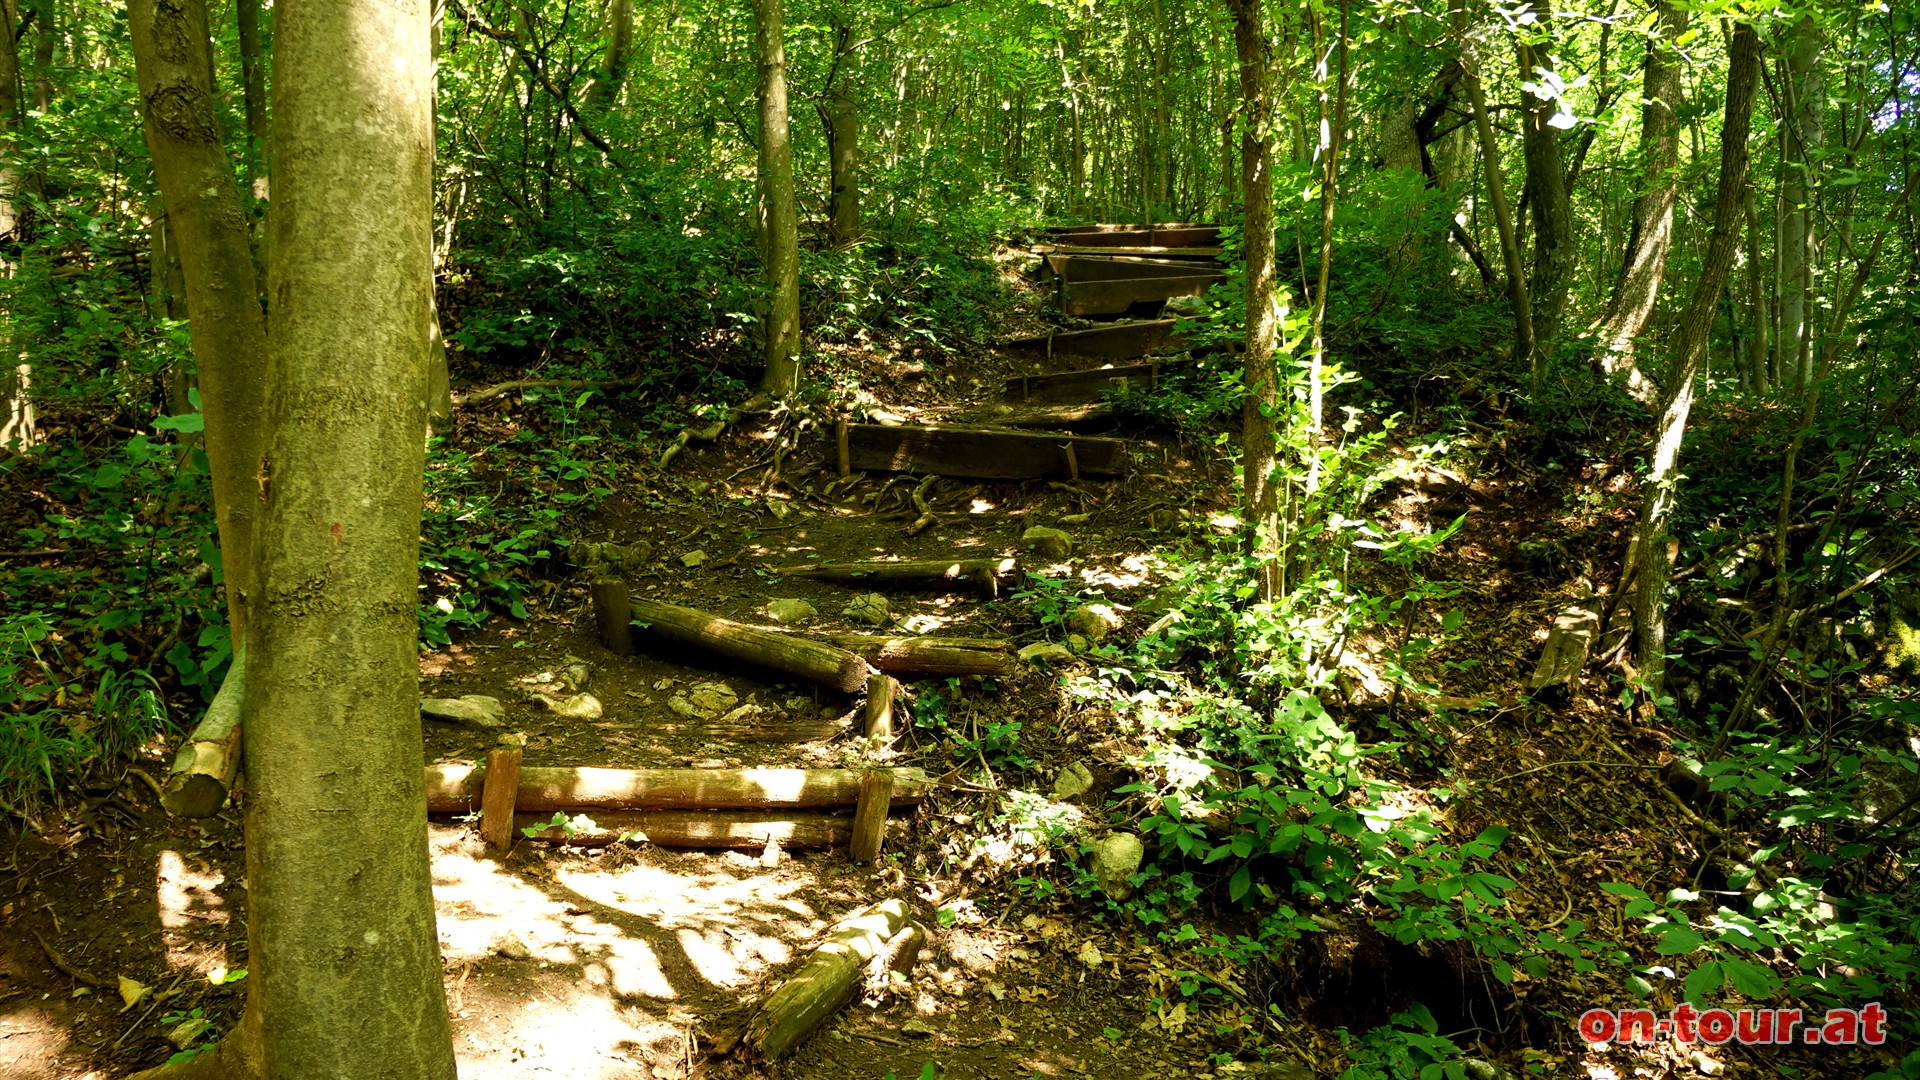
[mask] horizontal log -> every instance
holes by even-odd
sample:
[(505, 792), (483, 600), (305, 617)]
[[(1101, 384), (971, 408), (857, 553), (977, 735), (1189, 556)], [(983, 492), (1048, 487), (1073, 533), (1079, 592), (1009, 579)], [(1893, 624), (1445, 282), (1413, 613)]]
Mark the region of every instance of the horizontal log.
[(1219, 228), (1218, 223), (1202, 221), (1183, 221), (1179, 222), (1160, 222), (1149, 225), (1141, 223), (1105, 223), (1047, 226), (1042, 228), (1042, 234), (1052, 237), (1083, 233), (1104, 233), (1136, 231), (1148, 228), (1177, 229)]
[[(1184, 260), (1203, 264), (1217, 263), (1224, 250), (1218, 247), (1156, 246), (1139, 245), (1129, 246), (1090, 246), (1074, 242), (1036, 244), (1030, 249), (1034, 254), (1045, 255), (1052, 254), (1149, 257)], [(1077, 241), (1077, 237), (1069, 240)]]
[(848, 694), (860, 690), (874, 671), (861, 657), (816, 641), (749, 626), (698, 610), (647, 599), (635, 599), (630, 602), (631, 617), (646, 634), (699, 649), (729, 659), (750, 663), (802, 677)]
[(1126, 470), (1126, 442), (1117, 439), (1045, 435), (956, 426), (891, 427), (865, 424), (850, 426), (850, 455), (855, 469), (1002, 479), (1021, 479), (1068, 475), (1070, 470), (1063, 448), (1071, 444), (1078, 473), (1084, 477), (1109, 477), (1123, 475)]
[[(770, 838), (784, 850), (823, 849), (847, 845), (851, 836), (852, 817), (826, 814), (771, 814), (743, 812), (657, 811), (613, 811), (591, 812), (563, 827), (551, 825), (552, 814), (520, 813), (514, 816), (515, 833), (533, 839), (580, 847), (602, 847), (633, 836), (659, 847), (700, 849), (761, 850)], [(526, 828), (539, 830), (527, 835)]]
[(1068, 282), (1138, 278), (1148, 279), (1183, 276), (1196, 273), (1195, 264), (1190, 261), (1129, 257), (1110, 257), (1052, 254), (1045, 257), (1045, 265), (1052, 275)]
[(1187, 337), (1174, 333), (1175, 319), (1128, 322), (1086, 330), (1015, 339), (1005, 343), (1005, 348), (1016, 353), (1039, 356), (1072, 356), (1110, 360), (1123, 360), (1159, 353), (1181, 351), (1188, 346)]
[(971, 675), (986, 677), (1004, 677), (1014, 670), (1015, 652), (1008, 642), (992, 639), (921, 636), (900, 637), (853, 633), (835, 632), (822, 635), (828, 640), (859, 653), (881, 671), (900, 676)]
[(1179, 247), (1218, 246), (1221, 240), (1221, 232), (1218, 226), (1187, 226), (1175, 227), (1153, 226), (1144, 228), (1082, 231), (1072, 232), (1055, 237), (1056, 243), (1092, 247), (1125, 247), (1132, 246)]
[(1106, 402), (1079, 402), (1048, 405), (1022, 406), (997, 406), (991, 410), (966, 413), (956, 418), (964, 422), (987, 424), (1004, 427), (1065, 429), (1110, 426), (1115, 417), (1114, 409)]
[(1180, 276), (1099, 281), (1095, 280), (1066, 283), (1061, 307), (1065, 314), (1078, 317), (1124, 314), (1136, 304), (1161, 302), (1178, 296), (1201, 296), (1212, 285), (1225, 280), (1225, 275), (1217, 273), (1196, 273)]
[[(556, 766), (524, 766), (521, 773), (514, 807), (521, 812), (604, 810), (772, 810), (852, 807), (858, 799), (861, 770), (778, 768), (715, 769), (675, 768), (620, 769)], [(427, 765), (425, 772), (428, 813), (468, 813), (478, 807), (486, 769), (461, 762)], [(903, 768), (896, 770), (893, 807), (914, 805), (923, 800), (929, 785), (923, 769)]]
[(989, 558), (883, 561), (879, 560), (795, 565), (772, 569), (774, 573), (789, 577), (868, 584), (960, 585), (992, 591), (996, 582), (1013, 578), (1017, 573), (1017, 560), (1011, 557)]
[(1168, 360), (1063, 372), (1049, 375), (1025, 376), (1006, 379), (1005, 396), (1023, 401), (1052, 402), (1078, 402), (1097, 401), (1111, 391), (1151, 389), (1164, 377), (1193, 374), (1201, 369), (1194, 361)]

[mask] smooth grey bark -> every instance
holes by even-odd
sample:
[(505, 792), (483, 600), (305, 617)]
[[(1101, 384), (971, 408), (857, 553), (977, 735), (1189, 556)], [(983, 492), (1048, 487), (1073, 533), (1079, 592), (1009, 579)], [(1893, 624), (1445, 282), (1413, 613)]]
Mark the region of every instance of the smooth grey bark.
[[(1576, 251), (1572, 234), (1572, 215), (1557, 128), (1550, 125), (1558, 107), (1551, 99), (1523, 90), (1522, 131), (1526, 199), (1532, 210), (1532, 269), (1527, 282), (1535, 348), (1549, 347), (1557, 334), (1571, 285)], [(1539, 82), (1543, 72), (1553, 70), (1552, 39), (1543, 28), (1537, 37), (1522, 38), (1517, 46), (1517, 60), (1523, 82)]]
[(858, 174), (858, 106), (851, 86), (853, 55), (857, 47), (851, 25), (845, 21), (836, 19), (831, 28), (834, 50), (824, 102), (820, 110), (828, 145), (829, 171), (829, 242), (837, 247), (853, 242), (860, 235), (860, 190)]
[(1782, 196), (1786, 208), (1779, 235), (1780, 263), (1780, 323), (1778, 341), (1783, 379), (1804, 390), (1810, 384), (1815, 269), (1818, 264), (1810, 204), (1814, 196), (1814, 159), (1824, 144), (1825, 92), (1822, 59), (1823, 42), (1816, 22), (1809, 15), (1792, 28), (1784, 64), (1785, 114), (1782, 118)]
[[(1536, 398), (1540, 380), (1541, 367), (1535, 340), (1528, 282), (1505, 189), (1499, 147), (1492, 127), (1482, 82), (1478, 74), (1480, 63), (1476, 45), (1470, 36), (1463, 35), (1461, 84), (1468, 95), (1480, 148), (1488, 200), (1493, 209), (1508, 276), (1507, 289), (1515, 326), (1514, 363), (1530, 371)], [(1464, 20), (1462, 8), (1455, 11)]]
[(1687, 29), (1688, 13), (1663, 0), (1655, 0), (1656, 25), (1649, 34), (1643, 76), (1640, 147), (1645, 169), (1644, 188), (1634, 201), (1626, 256), (1597, 328), (1601, 344), (1600, 361), (1603, 371), (1623, 379), (1630, 394), (1647, 403), (1656, 390), (1635, 359), (1636, 344), (1651, 318), (1672, 244), (1674, 214), (1678, 191), (1679, 127), (1676, 111), (1682, 96), (1681, 70), (1671, 54), (1670, 41)]
[(253, 529), (258, 506), (257, 477), (263, 444), (266, 334), (245, 211), (218, 125), (214, 78), (207, 49), (196, 44), (209, 39), (206, 0), (129, 0), (128, 11), (145, 134), (181, 267), (205, 425), (205, 436), (226, 582), (229, 626), (236, 642), (246, 639), (250, 598), (254, 595)]
[[(20, 220), (17, 204), (22, 178), (11, 160), (15, 135), (23, 119), (20, 74), (17, 49), (17, 9), (13, 0), (0, 3), (0, 29), (7, 37), (0, 44), (0, 157), (7, 161), (0, 165), (0, 236), (12, 241), (19, 240)], [(31, 366), (21, 360), (0, 366), (0, 451), (31, 445), (37, 437), (37, 418), (31, 392)], [(0, 259), (0, 274), (12, 278), (17, 270), (10, 259)]]
[(1748, 303), (1751, 327), (1748, 349), (1748, 379), (1750, 388), (1757, 394), (1766, 394), (1771, 388), (1769, 365), (1771, 326), (1769, 316), (1768, 293), (1762, 260), (1764, 247), (1754, 190), (1750, 182), (1743, 199), (1743, 215), (1745, 223)]
[(634, 14), (632, 0), (611, 0), (608, 10), (606, 32), (607, 44), (600, 70), (590, 82), (583, 95), (587, 106), (596, 111), (604, 111), (612, 107), (625, 83), (634, 51)]
[(776, 397), (787, 397), (797, 390), (799, 381), (798, 226), (785, 69), (783, 0), (755, 0), (754, 17), (758, 69), (760, 146), (758, 164), (762, 247), (768, 291), (767, 314), (764, 324), (762, 389)]
[(260, 593), (249, 638), (244, 748), (249, 781), (246, 811), (250, 949), (266, 1076), (318, 1080), (383, 1077), (453, 1080), (455, 1068), (435, 924), (426, 838), (416, 659), (418, 555), (431, 289), (432, 77), (428, 5), (384, 0), (281, 0), (276, 6), (272, 147), (275, 199), (269, 220), (271, 321), (269, 443), (261, 474)]
[(267, 138), (266, 91), (266, 61), (260, 25), (261, 0), (236, 0), (236, 21), (242, 78), (243, 110), (247, 140), (245, 165), (250, 187), (256, 176), (266, 175), (264, 156)]
[(1668, 531), (1677, 502), (1678, 460), (1698, 374), (1704, 361), (1719, 296), (1730, 274), (1744, 221), (1744, 199), (1749, 161), (1747, 143), (1760, 64), (1758, 40), (1751, 23), (1736, 22), (1729, 47), (1728, 87), (1721, 139), (1721, 162), (1712, 229), (1699, 276), (1676, 330), (1672, 361), (1655, 430), (1655, 445), (1633, 547), (1638, 559), (1632, 575), (1637, 584), (1633, 620), (1642, 689), (1656, 701), (1663, 690), (1665, 663), (1665, 609), (1671, 564)]
[[(1282, 549), (1279, 496), (1275, 466), (1277, 422), (1281, 407), (1275, 356), (1278, 331), (1278, 300), (1275, 267), (1273, 191), (1270, 152), (1275, 107), (1268, 83), (1271, 59), (1261, 0), (1227, 0), (1233, 19), (1241, 95), (1241, 162), (1246, 290), (1246, 351), (1243, 361), (1243, 511), (1254, 553), (1276, 556)], [(1285, 591), (1284, 566), (1276, 559), (1273, 574), (1262, 581), (1269, 601)]]

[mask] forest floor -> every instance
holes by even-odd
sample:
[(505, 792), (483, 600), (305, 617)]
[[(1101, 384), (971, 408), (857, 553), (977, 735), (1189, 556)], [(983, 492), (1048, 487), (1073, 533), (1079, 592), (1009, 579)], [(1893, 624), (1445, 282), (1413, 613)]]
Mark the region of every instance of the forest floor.
[[(1686, 1047), (1588, 1048), (1571, 1027), (1584, 1002), (1617, 998), (1617, 974), (1500, 986), (1460, 957), (1399, 947), (1359, 926), (1335, 931), (1283, 963), (1239, 971), (1179, 949), (1095, 903), (1031, 900), (1012, 885), (1020, 866), (980, 866), (977, 840), (1004, 812), (1003, 790), (1047, 791), (1063, 768), (1084, 763), (1096, 781), (1091, 807), (1131, 779), (1129, 756), (1140, 750), (1101, 703), (1067, 695), (1057, 669), (1027, 664), (1014, 680), (934, 686), (948, 732), (1019, 721), (1017, 751), (996, 761), (993, 791), (952, 784), (922, 804), (879, 868), (854, 867), (843, 852), (703, 853), (630, 845), (585, 851), (519, 841), (503, 859), (485, 852), (470, 822), (434, 820), (429, 831), (441, 941), (462, 1076), (656, 1080), (762, 1074), (753, 1064), (710, 1058), (705, 1046), (847, 912), (885, 896), (905, 897), (931, 938), (910, 981), (874, 987), (776, 1071), (789, 1079), (1338, 1076), (1349, 1067), (1343, 1027), (1358, 1035), (1419, 997), (1460, 1045), (1520, 1076), (1771, 1075), (1789, 1061), (1805, 1076), (1861, 1076), (1866, 1058), (1854, 1052)], [(1458, 585), (1465, 630), (1432, 658), (1445, 676), (1423, 709), (1452, 717), (1432, 768), (1453, 801), (1439, 815), (1457, 837), (1503, 821), (1517, 834), (1500, 859), (1519, 917), (1538, 928), (1580, 921), (1622, 941), (1635, 935), (1599, 881), (1635, 881), (1648, 891), (1688, 882), (1699, 839), (1649, 771), (1664, 758), (1665, 736), (1587, 694), (1552, 709), (1525, 700), (1521, 690), (1553, 613), (1611, 572), (1628, 512), (1622, 475), (1544, 467), (1504, 450), (1499, 428), (1467, 432), (1450, 463), (1425, 467), (1379, 496), (1380, 517), (1431, 530), (1465, 513), (1463, 528), (1422, 570)], [(1102, 588), (1134, 635), (1150, 620), (1132, 612), (1167, 581), (1152, 552), (1167, 541), (1164, 511), (1195, 522), (1232, 509), (1231, 465), (1210, 442), (1135, 428), (1132, 476), (1120, 482), (945, 482), (934, 495), (941, 522), (909, 538), (905, 489), (876, 474), (850, 487), (836, 482), (830, 440), (813, 433), (773, 468), (770, 426), (750, 421), (710, 446), (693, 445), (664, 471), (652, 467), (658, 446), (600, 446), (612, 474), (627, 477), (571, 538), (646, 547), (632, 581), (637, 593), (759, 624), (772, 598), (804, 598), (818, 610), (813, 628), (866, 629), (841, 615), (858, 590), (769, 573), (800, 560), (1012, 555), (1027, 526), (1062, 526), (1076, 547), (1047, 572)], [(0, 1075), (15, 1080), (118, 1076), (165, 1059), (178, 1024), (204, 1018), (222, 1032), (236, 1019), (245, 982), (214, 985), (208, 974), (245, 965), (244, 855), (237, 811), (201, 821), (171, 820), (137, 779), (91, 798), (56, 829), (14, 838), (0, 861)], [(584, 579), (555, 570), (523, 621), (494, 618), (478, 633), (421, 657), (423, 696), (492, 695), (506, 702), (530, 766), (844, 766), (862, 761), (847, 698), (681, 653), (614, 657), (598, 643)], [(872, 380), (874, 403), (910, 420), (994, 399), (1003, 376), (1035, 371), (982, 351)], [(1022, 597), (890, 589), (892, 625), (909, 630), (1034, 642), (1048, 635)], [(578, 720), (543, 709), (532, 693), (584, 660), (602, 715)], [(521, 422), (509, 397), (461, 413), (453, 441), (481, 455)], [(893, 756), (937, 776), (964, 765), (938, 731), (909, 725)], [(494, 735), (426, 721), (427, 761), (482, 761)], [(670, 703), (700, 688), (759, 708), (731, 721), (682, 716)], [(1242, 1000), (1188, 1012), (1178, 988), (1197, 969)], [(1245, 929), (1244, 916), (1225, 903), (1183, 916), (1226, 934)], [(1359, 670), (1346, 715), (1387, 712)], [(156, 990), (123, 1010), (121, 978)]]

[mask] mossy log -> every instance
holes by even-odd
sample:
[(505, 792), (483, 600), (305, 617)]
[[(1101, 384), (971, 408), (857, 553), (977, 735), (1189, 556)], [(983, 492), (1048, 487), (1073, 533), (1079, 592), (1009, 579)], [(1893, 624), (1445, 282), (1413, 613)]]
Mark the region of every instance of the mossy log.
[(214, 816), (224, 807), (239, 766), (241, 754), (241, 713), (244, 696), (244, 663), (237, 655), (203, 718), (177, 752), (170, 773), (162, 787), (161, 803), (172, 815), (199, 819)]
[(927, 636), (893, 636), (829, 631), (821, 635), (827, 640), (858, 653), (881, 671), (900, 676), (971, 675), (986, 677), (1005, 677), (1014, 670), (1015, 652), (1009, 643), (995, 639), (955, 638)]
[[(780, 768), (713, 769), (675, 768), (623, 769), (553, 766), (523, 766), (514, 804), (518, 811), (536, 813), (591, 810), (774, 810), (852, 807), (859, 798), (861, 770)], [(479, 807), (486, 768), (462, 763), (442, 763), (425, 767), (427, 808), (430, 813), (466, 813)], [(929, 786), (925, 773), (919, 768), (896, 768), (892, 807), (912, 806), (922, 801)]]
[(851, 837), (852, 817), (818, 813), (773, 814), (744, 812), (654, 811), (615, 811), (590, 812), (564, 826), (552, 825), (552, 814), (525, 813), (514, 815), (514, 829), (531, 839), (578, 847), (604, 847), (630, 836), (660, 847), (698, 849), (762, 850), (770, 838), (784, 850), (818, 850), (846, 845)]
[(747, 1048), (772, 1062), (788, 1054), (847, 1003), (863, 980), (868, 963), (887, 952), (889, 944), (908, 930), (908, 910), (903, 900), (891, 899), (860, 911), (838, 923), (828, 937), (799, 968), (760, 1003), (749, 1022), (744, 1039)]
[(804, 637), (757, 628), (694, 609), (647, 599), (632, 599), (629, 605), (634, 622), (648, 634), (724, 657), (803, 677), (842, 692), (853, 693), (863, 688), (873, 669), (867, 661), (854, 653)]

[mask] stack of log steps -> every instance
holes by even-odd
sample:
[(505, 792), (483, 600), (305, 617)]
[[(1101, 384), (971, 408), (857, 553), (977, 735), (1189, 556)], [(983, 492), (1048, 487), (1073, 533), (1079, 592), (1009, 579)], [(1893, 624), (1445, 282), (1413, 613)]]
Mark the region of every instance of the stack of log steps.
[(1055, 356), (1115, 361), (1183, 351), (1190, 344), (1185, 337), (1174, 332), (1176, 319), (1123, 322), (1096, 328), (1012, 340), (1005, 345), (1009, 352), (1044, 360)]
[[(623, 769), (518, 765), (518, 750), (490, 754), (488, 768), (454, 762), (432, 765), (425, 769), (426, 808), (429, 814), (461, 814), (483, 809), (483, 834), (509, 840), (525, 829), (549, 825), (555, 812), (589, 819), (566, 827), (552, 825), (532, 838), (584, 846), (602, 846), (638, 832), (655, 845), (668, 847), (758, 849), (772, 841), (784, 848), (828, 848), (855, 841), (855, 817), (864, 791), (876, 790), (869, 773), (885, 772), (885, 810), (909, 810), (923, 802), (931, 785), (924, 771), (917, 768), (878, 770), (777, 768), (716, 769), (669, 768)], [(488, 773), (511, 765), (517, 767), (509, 798), (500, 785), (488, 785)], [(877, 805), (869, 807), (870, 829), (884, 835), (887, 815)], [(511, 833), (497, 825), (508, 815), (513, 821)]]
[(1127, 467), (1126, 441), (1120, 439), (1032, 434), (1024, 431), (954, 425), (899, 426), (851, 424), (845, 426), (845, 468), (987, 479), (1110, 478), (1124, 475)]

